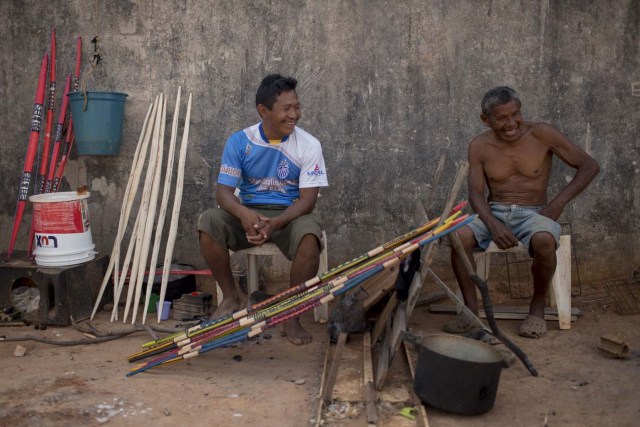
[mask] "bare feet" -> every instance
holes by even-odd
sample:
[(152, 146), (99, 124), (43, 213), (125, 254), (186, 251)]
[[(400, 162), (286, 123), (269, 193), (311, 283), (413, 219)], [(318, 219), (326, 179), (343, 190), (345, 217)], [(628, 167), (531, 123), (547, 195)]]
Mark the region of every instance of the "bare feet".
[(218, 307), (211, 316), (211, 319), (216, 319), (221, 317), (235, 312), (239, 310), (241, 306), (239, 298), (223, 298)]
[(547, 332), (546, 321), (542, 318), (534, 315), (528, 314), (522, 323), (519, 329), (519, 335), (524, 337), (531, 338), (540, 338)]
[(281, 336), (286, 336), (288, 340), (292, 343), (296, 345), (302, 345), (310, 343), (312, 340), (312, 336), (304, 329), (300, 323), (300, 320), (297, 318), (289, 321), (283, 324)]

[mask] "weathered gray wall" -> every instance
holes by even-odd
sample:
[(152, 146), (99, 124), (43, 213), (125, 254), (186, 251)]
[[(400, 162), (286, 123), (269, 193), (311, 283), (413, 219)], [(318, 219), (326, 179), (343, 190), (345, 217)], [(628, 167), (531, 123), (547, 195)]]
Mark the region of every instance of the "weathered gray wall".
[[(85, 40), (85, 72), (91, 55), (89, 41), (98, 33), (103, 61), (87, 82), (90, 89), (123, 91), (129, 93), (122, 151), (116, 158), (79, 157), (70, 162), (67, 186), (87, 184), (90, 188), (93, 237), (101, 251), (110, 251), (133, 153), (147, 106), (159, 92), (167, 93), (171, 112), (178, 85), (195, 94), (184, 198), (175, 257), (201, 265), (194, 229), (198, 214), (213, 203), (213, 189), (223, 143), (229, 134), (258, 120), (252, 101), (259, 80), (270, 71), (297, 76), (303, 108), (301, 126), (322, 140), (331, 186), (323, 192), (318, 208), (324, 216), (331, 246), (330, 264), (344, 261), (411, 228), (416, 197), (426, 197), (439, 155), (448, 154), (444, 178), (429, 211), (438, 214), (459, 163), (465, 160), (468, 141), (484, 129), (479, 119), (479, 101), (484, 92), (495, 85), (510, 84), (520, 92), (526, 119), (551, 122), (583, 148), (589, 124), (593, 134), (593, 154), (603, 169), (598, 179), (563, 214), (562, 221), (571, 223), (584, 281), (624, 275), (640, 263), (639, 203), (640, 43), (640, 1), (634, 0), (513, 1), (509, 0), (461, 1), (213, 1), (199, 0), (59, 1), (0, 1), (0, 76), (2, 135), (2, 154), (0, 162), (0, 246), (6, 248), (15, 207), (15, 197), (25, 153), (39, 60), (48, 47), (50, 25), (58, 29), (58, 80), (72, 68), (76, 34)], [(550, 194), (555, 194), (570, 178), (573, 170), (556, 162)], [(27, 227), (23, 224), (19, 246), (25, 248)]]

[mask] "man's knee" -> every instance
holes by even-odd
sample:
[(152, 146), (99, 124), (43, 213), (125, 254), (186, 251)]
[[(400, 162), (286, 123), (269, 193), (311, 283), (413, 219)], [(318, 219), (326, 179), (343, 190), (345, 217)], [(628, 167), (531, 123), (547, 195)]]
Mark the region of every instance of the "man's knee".
[(531, 245), (532, 253), (534, 257), (541, 257), (550, 259), (555, 258), (556, 246), (556, 242), (554, 237), (551, 233), (545, 232), (538, 232), (533, 235), (531, 239)]
[(319, 258), (321, 245), (319, 240), (315, 234), (309, 233), (303, 236), (298, 245), (296, 252), (296, 256), (301, 255), (307, 258), (312, 259)]
[(469, 251), (473, 249), (473, 248), (477, 246), (477, 242), (471, 228), (465, 226), (454, 232), (458, 235), (460, 240), (465, 251)]
[(201, 248), (203, 244), (211, 244), (222, 247), (226, 249), (228, 245), (226, 239), (229, 233), (229, 228), (233, 226), (231, 222), (235, 219), (229, 215), (226, 211), (218, 208), (214, 208), (206, 211), (201, 214), (198, 220), (198, 224), (197, 229), (199, 233), (199, 239)]

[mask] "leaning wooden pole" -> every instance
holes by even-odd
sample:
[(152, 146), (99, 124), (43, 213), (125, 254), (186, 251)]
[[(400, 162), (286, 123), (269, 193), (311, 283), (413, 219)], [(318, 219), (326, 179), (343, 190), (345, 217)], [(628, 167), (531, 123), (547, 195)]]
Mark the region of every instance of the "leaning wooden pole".
[(153, 178), (148, 211), (143, 237), (144, 236), (141, 255), (139, 261), (137, 276), (131, 277), (130, 284), (134, 284), (135, 296), (133, 304), (131, 323), (134, 324), (136, 319), (142, 291), (145, 275), (145, 270), (147, 263), (156, 216), (158, 196), (160, 185), (163, 159), (167, 101), (165, 96), (163, 104), (160, 126), (160, 130), (157, 143), (157, 155)]
[(132, 258), (133, 252), (135, 248), (136, 240), (135, 236), (137, 235), (138, 229), (140, 222), (140, 216), (137, 216), (132, 230), (127, 251), (124, 260), (121, 274), (114, 276), (114, 301), (111, 318), (112, 323), (118, 319), (118, 307), (122, 291), (124, 284), (127, 279), (127, 274)]
[(148, 275), (144, 307), (142, 318), (142, 323), (145, 323), (156, 271), (156, 264), (160, 249), (166, 214), (171, 186), (173, 172), (178, 123), (180, 108), (181, 92), (181, 88), (179, 85), (174, 111), (168, 155), (165, 172), (165, 176), (162, 199), (155, 232), (155, 237), (149, 268), (150, 273)]
[[(134, 156), (130, 173), (121, 208), (117, 234), (112, 251), (110, 260), (100, 288), (99, 293), (92, 312), (91, 319), (93, 319), (96, 313), (105, 290), (110, 278), (115, 265), (119, 263), (119, 251), (122, 238), (128, 222), (129, 214), (133, 200), (132, 193), (134, 197), (138, 186), (136, 179), (136, 172), (139, 160), (146, 156), (146, 146), (143, 153), (142, 147), (146, 131), (155, 104), (154, 102), (154, 106), (150, 106), (147, 112), (140, 135)], [(118, 278), (117, 269), (114, 278)], [(113, 306), (118, 306), (116, 301)], [(137, 177), (139, 181), (139, 173)]]
[[(161, 289), (158, 306), (162, 307), (164, 302), (170, 267), (176, 238), (182, 199), (184, 180), (184, 175), (189, 133), (192, 98), (191, 92), (188, 101), (185, 122), (181, 144), (177, 175), (176, 189), (172, 212), (171, 223), (165, 251)], [(158, 310), (157, 322), (161, 321), (161, 310)]]
[[(136, 235), (135, 250), (124, 313), (123, 318), (123, 322), (127, 321), (128, 316), (132, 301), (135, 281), (138, 272), (140, 260), (142, 253), (143, 244), (145, 237), (146, 222), (148, 218), (149, 204), (151, 197), (151, 189), (155, 172), (157, 159), (162, 113), (164, 102), (164, 97), (161, 93), (159, 105), (154, 126), (151, 150), (143, 188), (143, 193), (138, 214), (140, 221)], [(127, 271), (121, 271), (121, 275), (126, 275)]]
[[(125, 282), (128, 278), (129, 266), (132, 260), (133, 251), (136, 247), (136, 238), (141, 220), (141, 216), (138, 212), (136, 216), (134, 225), (130, 235), (128, 247), (121, 271), (118, 271), (119, 263), (115, 263), (116, 271), (114, 274), (114, 309), (112, 313), (111, 321), (118, 320), (118, 314), (117, 309), (123, 287)], [(154, 102), (154, 107), (150, 121), (147, 127), (143, 149), (145, 156), (140, 158), (135, 171), (136, 180), (135, 185), (136, 189), (146, 162), (146, 149), (151, 140), (153, 131), (155, 127), (156, 117), (161, 104), (159, 95)], [(132, 204), (136, 194), (132, 194), (130, 200)], [(120, 245), (118, 245), (118, 260), (119, 256)], [(127, 221), (129, 217), (129, 212), (127, 212)]]

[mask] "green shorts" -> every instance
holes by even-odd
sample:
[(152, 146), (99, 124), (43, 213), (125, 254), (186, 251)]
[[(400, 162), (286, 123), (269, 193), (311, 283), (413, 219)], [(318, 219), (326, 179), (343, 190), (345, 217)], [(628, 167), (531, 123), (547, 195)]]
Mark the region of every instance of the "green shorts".
[[(221, 208), (212, 208), (201, 214), (198, 221), (197, 230), (208, 234), (219, 244), (234, 252), (256, 246), (246, 240), (246, 233), (239, 220)], [(322, 252), (322, 228), (320, 214), (310, 213), (297, 218), (281, 229), (273, 232), (269, 241), (277, 245), (280, 250), (289, 260), (293, 260), (300, 242), (306, 234), (316, 235)], [(271, 205), (267, 207), (249, 207), (253, 210), (264, 216), (271, 218), (278, 216), (286, 207), (281, 208)]]

